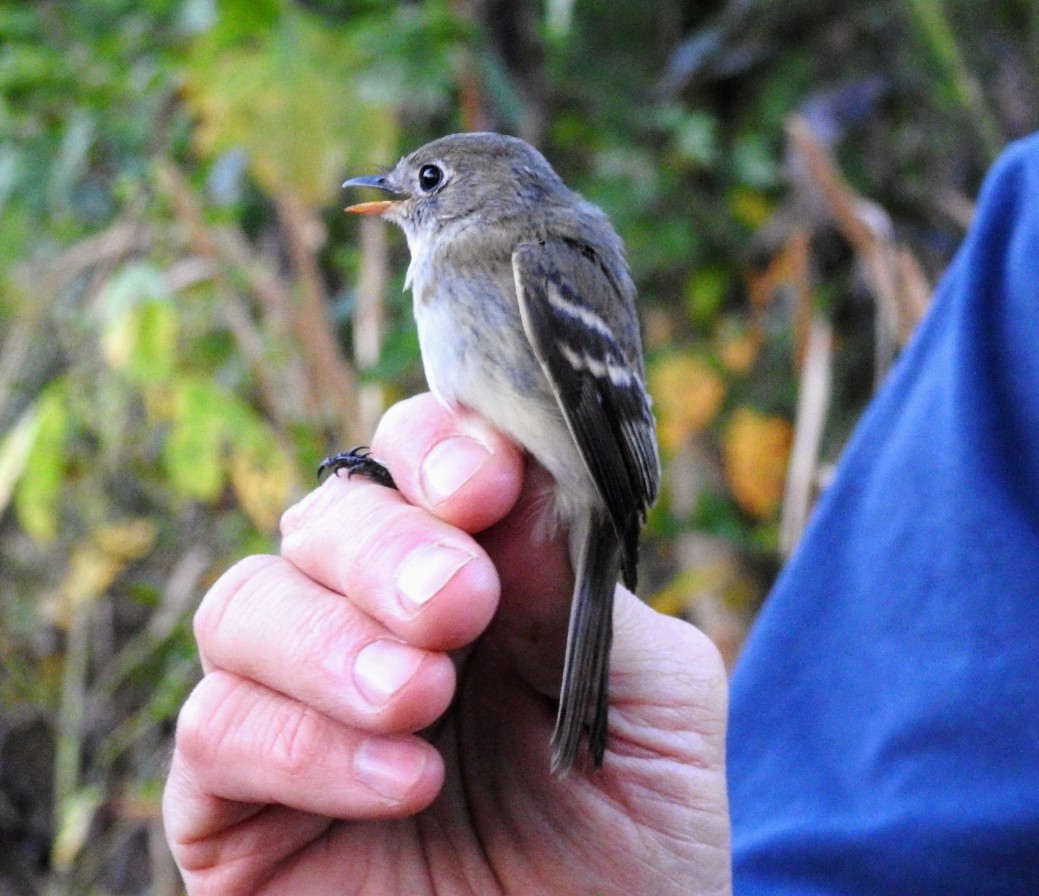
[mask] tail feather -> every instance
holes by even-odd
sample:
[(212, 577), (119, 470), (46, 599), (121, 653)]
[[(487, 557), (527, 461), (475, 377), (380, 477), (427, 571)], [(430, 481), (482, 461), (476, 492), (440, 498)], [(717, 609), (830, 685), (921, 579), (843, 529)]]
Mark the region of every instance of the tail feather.
[(604, 518), (589, 525), (575, 548), (576, 584), (571, 610), (558, 715), (552, 739), (552, 770), (565, 774), (572, 766), (587, 728), (589, 753), (596, 767), (602, 764), (607, 738), (609, 695), (608, 687), (614, 593), (621, 565), (621, 548), (611, 524)]

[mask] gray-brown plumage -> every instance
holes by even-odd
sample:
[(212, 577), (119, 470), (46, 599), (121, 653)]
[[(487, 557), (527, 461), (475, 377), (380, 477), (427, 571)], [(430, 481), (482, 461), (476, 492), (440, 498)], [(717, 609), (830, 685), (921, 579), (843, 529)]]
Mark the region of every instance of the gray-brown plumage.
[(431, 390), (449, 407), (473, 409), (531, 453), (556, 480), (550, 507), (554, 522), (567, 527), (575, 582), (556, 728), (552, 738), (552, 768), (564, 772), (572, 766), (585, 732), (594, 764), (602, 764), (608, 727), (608, 684), (614, 588), (618, 579), (635, 588), (639, 530), (658, 491), (659, 469), (654, 423), (645, 384), (634, 291), (619, 239), (603, 212), (566, 187), (540, 153), (519, 139), (496, 134), (457, 134), (437, 140), (412, 153), (385, 175), (347, 180), (346, 186), (372, 186), (395, 195), (394, 199), (351, 206), (351, 211), (381, 215), (403, 228), (412, 255), (406, 281), (412, 290), (424, 366)]

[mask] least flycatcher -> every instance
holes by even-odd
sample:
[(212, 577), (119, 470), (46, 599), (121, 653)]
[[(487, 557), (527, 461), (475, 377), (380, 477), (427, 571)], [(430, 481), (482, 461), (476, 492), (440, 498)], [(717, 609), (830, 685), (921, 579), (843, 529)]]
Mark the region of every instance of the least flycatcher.
[[(654, 422), (646, 389), (633, 286), (620, 241), (604, 212), (566, 187), (543, 156), (524, 141), (490, 132), (446, 136), (411, 153), (386, 174), (350, 179), (343, 186), (378, 188), (394, 198), (351, 206), (347, 211), (379, 215), (403, 228), (412, 257), (405, 284), (411, 287), (425, 374), (433, 393), (449, 408), (475, 411), (520, 445), (553, 475), (554, 487), (548, 509), (553, 523), (566, 527), (575, 580), (557, 720), (551, 744), (553, 770), (566, 771), (572, 766), (585, 731), (594, 765), (602, 764), (607, 739), (609, 659), (614, 591), (618, 578), (635, 588), (639, 530), (657, 494), (660, 473)], [(359, 460), (349, 453), (329, 459), (322, 468), (352, 468)]]

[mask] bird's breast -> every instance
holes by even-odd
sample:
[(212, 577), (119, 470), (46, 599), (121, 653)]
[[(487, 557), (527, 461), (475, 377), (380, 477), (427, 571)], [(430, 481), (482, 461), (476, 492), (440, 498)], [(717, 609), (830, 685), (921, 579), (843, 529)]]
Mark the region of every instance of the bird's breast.
[[(470, 408), (533, 455), (557, 479), (558, 493), (582, 505), (591, 498), (593, 489), (546, 376), (525, 335), (519, 315), (510, 268), (508, 278), (491, 276), (456, 276), (415, 283), (414, 307), (424, 368), (430, 389), (447, 408)], [(577, 513), (559, 509), (558, 517), (568, 519)]]
[(423, 361), (430, 388), (448, 404), (463, 403), (482, 411), (477, 402), (488, 382), (517, 389), (538, 391), (548, 385), (523, 332), (511, 279), (488, 273), (462, 272), (440, 275), (435, 272), (414, 282), (414, 309)]

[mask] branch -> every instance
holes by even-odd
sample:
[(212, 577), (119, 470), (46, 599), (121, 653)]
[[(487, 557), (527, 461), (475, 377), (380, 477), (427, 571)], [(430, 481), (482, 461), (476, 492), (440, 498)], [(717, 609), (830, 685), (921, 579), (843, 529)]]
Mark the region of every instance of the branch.
[[(358, 442), (357, 390), (355, 373), (333, 337), (333, 329), (325, 313), (327, 302), (314, 254), (305, 236), (308, 221), (302, 207), (285, 195), (275, 199), (288, 239), (290, 255), (299, 280), (298, 299), (291, 284), (278, 274), (264, 257), (255, 252), (240, 229), (229, 224), (216, 229), (205, 222), (202, 206), (181, 171), (168, 160), (158, 168), (158, 182), (173, 206), (174, 213), (184, 227), (194, 251), (219, 263), (227, 288), (227, 322), (241, 351), (252, 367), (266, 406), (278, 420), (298, 419), (300, 407), (308, 417), (332, 426), (341, 442)], [(250, 314), (237, 299), (233, 284), (234, 279), (227, 271), (242, 276), (260, 307), (264, 327), (292, 343), (291, 364), (284, 372), (289, 380), (282, 389), (272, 380), (269, 353), (264, 350), (262, 337), (255, 331)]]
[(291, 320), (292, 327), (303, 353), (303, 359), (310, 375), (312, 389), (327, 423), (337, 430), (337, 439), (354, 444), (362, 438), (358, 416), (358, 386), (356, 374), (335, 336), (335, 330), (327, 312), (329, 300), (317, 263), (312, 238), (314, 223), (311, 216), (295, 194), (283, 190), (274, 195), (275, 205), (286, 234), (289, 252), (299, 281), (299, 290)]

